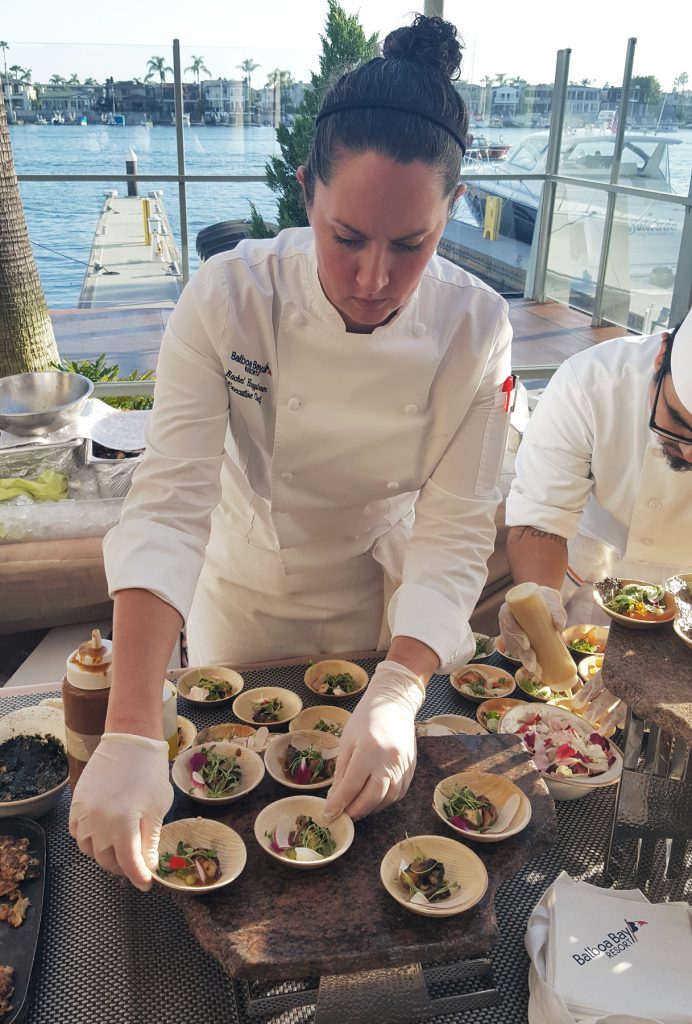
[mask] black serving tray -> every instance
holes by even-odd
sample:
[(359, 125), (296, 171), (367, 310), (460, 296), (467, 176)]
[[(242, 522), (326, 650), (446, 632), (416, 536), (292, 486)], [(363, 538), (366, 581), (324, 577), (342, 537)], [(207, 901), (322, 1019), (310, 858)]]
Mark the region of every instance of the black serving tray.
[(44, 829), (34, 821), (20, 817), (0, 819), (0, 835), (8, 835), (14, 838), (28, 837), (30, 842), (29, 852), (39, 860), (40, 872), (39, 877), (19, 884), (23, 894), (31, 900), (24, 922), (19, 928), (13, 928), (6, 922), (0, 922), (0, 963), (14, 967), (14, 992), (11, 998), (12, 1008), (1, 1024), (17, 1024), (25, 1020), (29, 1002), (31, 977), (37, 953), (43, 908), (46, 878), (46, 839)]

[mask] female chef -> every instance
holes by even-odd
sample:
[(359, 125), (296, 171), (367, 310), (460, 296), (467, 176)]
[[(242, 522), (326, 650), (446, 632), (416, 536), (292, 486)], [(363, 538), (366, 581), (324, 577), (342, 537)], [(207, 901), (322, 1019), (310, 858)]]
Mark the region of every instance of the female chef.
[(343, 734), (338, 766), (326, 810), (360, 817), (404, 796), (415, 766), (414, 720), (432, 672), (466, 661), (474, 643), (467, 623), (486, 578), (508, 418), (511, 331), (503, 298), (434, 252), (457, 196), (468, 113), (449, 79), (458, 72), (461, 55), (455, 28), (441, 19), (416, 16), (413, 25), (388, 35), (382, 56), (342, 76), (323, 100), (310, 157), (299, 171), (311, 227), (285, 230), (272, 240), (248, 240), (208, 261), (183, 292), (162, 343), (146, 453), (118, 524), (104, 542), (107, 571), (114, 602), (114, 677), (105, 734), (75, 792), (69, 826), (83, 851), (143, 889), (150, 887), (161, 822), (172, 800), (160, 708), (161, 680), (183, 621), (187, 619), (192, 664), (244, 662), (377, 648), (384, 617), (388, 650)]

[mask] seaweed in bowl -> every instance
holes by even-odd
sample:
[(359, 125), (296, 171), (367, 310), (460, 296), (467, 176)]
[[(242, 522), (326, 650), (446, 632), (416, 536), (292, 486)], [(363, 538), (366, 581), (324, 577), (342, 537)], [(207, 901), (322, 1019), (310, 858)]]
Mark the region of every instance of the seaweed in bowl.
[(22, 735), (14, 736), (0, 744), (0, 803), (7, 803), (19, 800), (25, 800), (47, 792), (64, 782), (68, 774), (68, 762), (63, 743), (54, 737), (46, 735)]

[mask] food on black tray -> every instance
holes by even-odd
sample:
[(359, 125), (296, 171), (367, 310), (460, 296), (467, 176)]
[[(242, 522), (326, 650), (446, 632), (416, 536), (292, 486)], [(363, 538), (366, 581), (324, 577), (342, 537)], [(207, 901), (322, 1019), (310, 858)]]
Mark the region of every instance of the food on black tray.
[(0, 803), (26, 799), (39, 795), (50, 790), (64, 781), (68, 773), (68, 765), (67, 756), (63, 745), (56, 737), (36, 735), (17, 735), (0, 744)]

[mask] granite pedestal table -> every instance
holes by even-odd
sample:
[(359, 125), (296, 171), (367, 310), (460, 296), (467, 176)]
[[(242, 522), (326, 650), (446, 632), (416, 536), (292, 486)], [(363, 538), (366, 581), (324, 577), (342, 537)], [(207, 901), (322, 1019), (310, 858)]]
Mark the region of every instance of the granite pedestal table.
[(657, 861), (664, 855), (666, 878), (678, 879), (685, 869), (687, 844), (692, 838), (692, 653), (675, 634), (670, 624), (648, 630), (628, 628), (614, 622), (611, 627), (603, 667), (604, 684), (628, 705), (624, 744), (624, 766), (617, 797), (605, 872), (619, 884), (646, 886), (651, 880)]
[[(445, 972), (470, 975), (488, 975), (491, 966), (485, 956), (499, 939), (493, 902), (497, 887), (555, 841), (556, 825), (554, 802), (516, 736), (458, 736), (421, 738), (418, 742), (418, 763), (413, 783), (405, 799), (375, 816), (356, 823), (356, 837), (348, 853), (324, 870), (301, 871), (280, 863), (261, 850), (252, 830), (259, 809), (289, 793), (268, 776), (247, 798), (218, 809), (214, 815), (238, 831), (247, 845), (248, 861), (240, 880), (207, 899), (173, 894), (199, 943), (234, 977), (260, 981), (320, 977), (315, 1022), (370, 1022), (376, 1005), (378, 1022), (423, 1020), (441, 1013), (487, 1005), (498, 998), (494, 987), (442, 999), (431, 999), (425, 981), (441, 980)], [(431, 834), (454, 836), (432, 810), (432, 792), (440, 779), (468, 768), (506, 775), (529, 796), (533, 814), (526, 829), (513, 838), (494, 844), (467, 843), (487, 867), (489, 884), (481, 903), (460, 915), (434, 920), (413, 914), (394, 901), (381, 884), (379, 875), (381, 859), (394, 844), (408, 836)], [(309, 991), (255, 1000), (257, 1016), (311, 1001)], [(199, 814), (199, 805), (181, 795), (174, 806), (173, 818)]]

